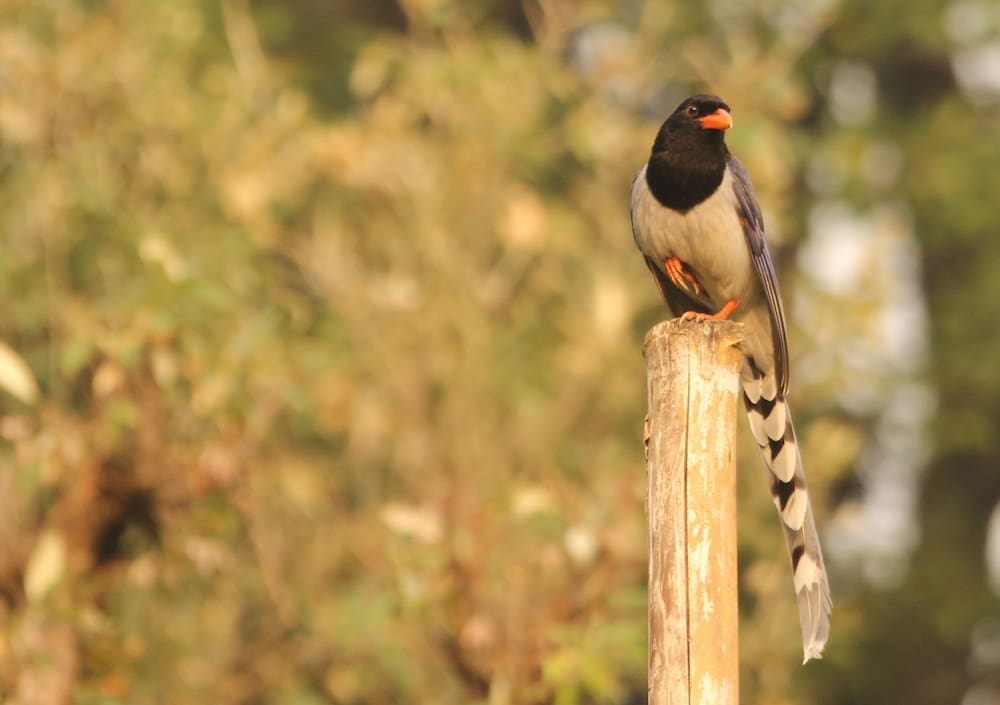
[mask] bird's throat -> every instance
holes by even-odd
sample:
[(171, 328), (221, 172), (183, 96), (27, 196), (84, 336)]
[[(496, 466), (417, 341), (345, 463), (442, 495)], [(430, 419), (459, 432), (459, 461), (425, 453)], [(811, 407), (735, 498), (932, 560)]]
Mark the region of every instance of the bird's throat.
[(725, 159), (700, 160), (680, 159), (672, 152), (661, 152), (653, 155), (648, 162), (646, 173), (646, 180), (650, 191), (660, 204), (677, 211), (685, 212), (703, 202), (717, 190), (723, 179), (725, 170)]

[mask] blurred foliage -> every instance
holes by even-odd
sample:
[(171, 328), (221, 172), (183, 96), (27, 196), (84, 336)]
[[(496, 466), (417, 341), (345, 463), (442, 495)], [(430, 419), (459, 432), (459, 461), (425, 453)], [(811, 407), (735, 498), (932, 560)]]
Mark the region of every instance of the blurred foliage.
[[(645, 485), (640, 440), (644, 393), (641, 335), (664, 311), (632, 243), (627, 214), (628, 185), (664, 115), (688, 92), (709, 88), (733, 104), (737, 123), (729, 142), (754, 176), (792, 312), (795, 403), (820, 524), (850, 523), (867, 483), (862, 460), (893, 421), (886, 398), (914, 387), (937, 400), (938, 412), (920, 433), (931, 459), (921, 475), (917, 538), (896, 581), (873, 582), (851, 557), (834, 560), (835, 630), (826, 660), (802, 670), (788, 568), (752, 446), (741, 446), (742, 692), (746, 703), (955, 703), (974, 688), (980, 703), (1000, 703), (1000, 662), (973, 639), (1000, 603), (987, 586), (983, 556), (986, 523), (1000, 496), (1000, 335), (996, 326), (1000, 240), (995, 236), (1000, 140), (996, 94), (955, 82), (963, 54), (997, 41), (1000, 21), (987, 3), (735, 2), (696, 4), (538, 0), (246, 0), (149, 2), (117, 0), (4, 0), (0, 5), (0, 312), (0, 701), (14, 703), (339, 703), (645, 703)], [(818, 203), (832, 201), (873, 219), (875, 255), (853, 269), (850, 291), (832, 291), (799, 266)], [(927, 305), (929, 358), (919, 353), (920, 320), (909, 363), (874, 364), (872, 350), (901, 341), (878, 326), (883, 302), (893, 296)], [(912, 290), (892, 294), (889, 272), (909, 233), (919, 245)]]

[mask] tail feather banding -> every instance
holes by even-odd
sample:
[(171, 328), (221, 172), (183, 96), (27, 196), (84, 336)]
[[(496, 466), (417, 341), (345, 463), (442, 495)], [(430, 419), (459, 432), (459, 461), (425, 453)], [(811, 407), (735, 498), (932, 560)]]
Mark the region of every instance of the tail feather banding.
[(827, 576), (812, 511), (794, 429), (787, 405), (777, 389), (773, 375), (762, 374), (752, 363), (745, 366), (743, 378), (744, 400), (752, 433), (758, 445), (769, 475), (770, 490), (781, 519), (793, 572), (793, 583), (797, 597), (802, 634), (804, 661), (821, 656), (830, 628), (829, 616), (832, 606)]

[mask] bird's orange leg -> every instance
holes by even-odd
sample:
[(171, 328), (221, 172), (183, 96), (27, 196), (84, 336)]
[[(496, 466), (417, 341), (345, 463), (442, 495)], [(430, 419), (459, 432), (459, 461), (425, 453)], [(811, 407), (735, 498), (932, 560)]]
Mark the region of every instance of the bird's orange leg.
[(685, 321), (698, 320), (696, 321), (713, 320), (726, 320), (735, 311), (739, 304), (739, 300), (735, 298), (731, 298), (726, 303), (719, 311), (713, 314), (709, 314), (693, 311), (687, 311), (681, 315), (681, 319)]
[(696, 295), (700, 293), (702, 289), (700, 284), (695, 276), (679, 258), (671, 256), (666, 259), (664, 263), (665, 270), (673, 283), (681, 289)]

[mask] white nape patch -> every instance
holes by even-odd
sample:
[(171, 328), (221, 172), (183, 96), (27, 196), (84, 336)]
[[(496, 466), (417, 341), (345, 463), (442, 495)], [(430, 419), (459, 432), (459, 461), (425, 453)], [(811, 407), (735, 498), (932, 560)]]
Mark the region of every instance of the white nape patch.
[(794, 586), (796, 594), (800, 594), (805, 589), (813, 586), (817, 584), (820, 578), (820, 573), (818, 564), (814, 557), (808, 553), (804, 553), (801, 557), (796, 568), (793, 578)]
[(796, 531), (802, 528), (806, 512), (808, 508), (808, 491), (803, 487), (796, 487), (788, 500), (784, 509), (781, 513), (783, 523), (789, 528)]
[(782, 438), (785, 433), (787, 413), (786, 407), (784, 403), (777, 401), (774, 406), (770, 414), (764, 422), (764, 429), (768, 438), (776, 441)]
[[(791, 481), (795, 474), (797, 462), (797, 450), (796, 446), (793, 442), (786, 440), (781, 449), (770, 465), (771, 470), (775, 476), (783, 482), (787, 482)], [(764, 455), (769, 458), (769, 453), (765, 447)]]

